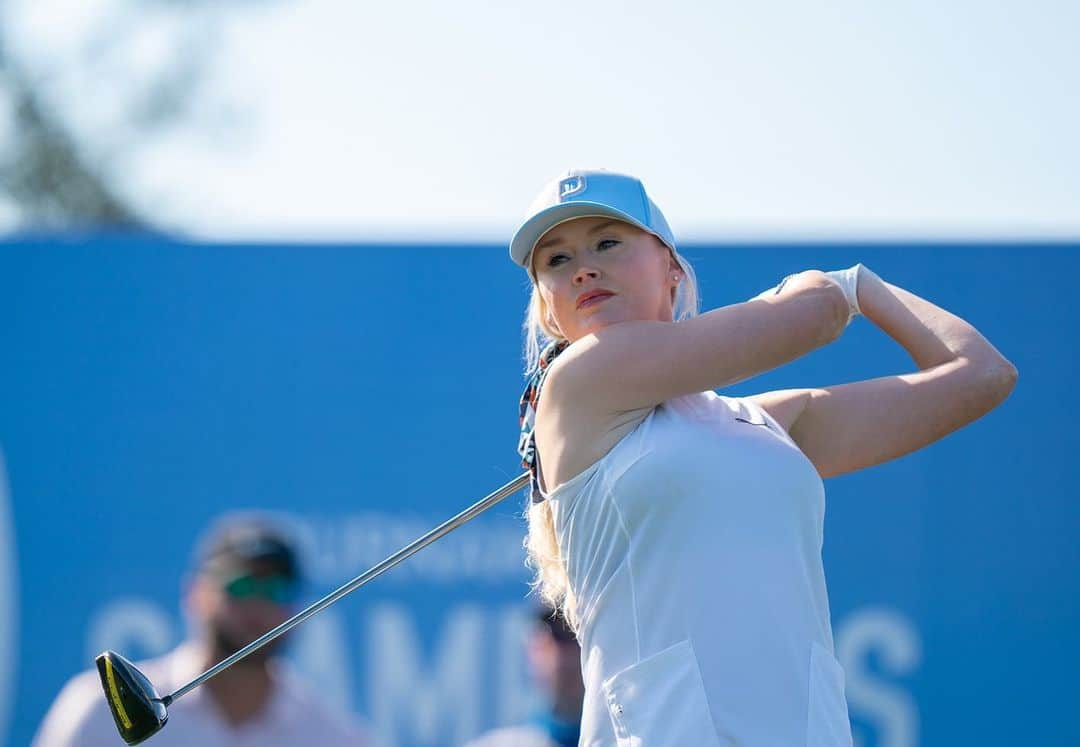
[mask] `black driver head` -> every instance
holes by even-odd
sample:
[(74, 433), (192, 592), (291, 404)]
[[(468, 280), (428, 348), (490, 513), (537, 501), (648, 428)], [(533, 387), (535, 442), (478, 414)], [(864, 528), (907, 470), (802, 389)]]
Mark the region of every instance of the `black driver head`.
[(159, 731), (167, 721), (166, 703), (157, 693), (150, 681), (129, 661), (113, 651), (105, 651), (97, 656), (95, 660), (107, 701), (120, 734), (128, 745), (138, 744)]

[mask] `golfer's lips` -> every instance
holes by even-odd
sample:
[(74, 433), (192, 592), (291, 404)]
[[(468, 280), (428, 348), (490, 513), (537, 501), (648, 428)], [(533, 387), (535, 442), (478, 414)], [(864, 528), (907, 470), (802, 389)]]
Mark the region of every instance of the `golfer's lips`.
[(599, 303), (604, 299), (615, 295), (613, 292), (605, 289), (594, 289), (578, 296), (576, 303), (576, 308), (580, 309), (587, 306)]

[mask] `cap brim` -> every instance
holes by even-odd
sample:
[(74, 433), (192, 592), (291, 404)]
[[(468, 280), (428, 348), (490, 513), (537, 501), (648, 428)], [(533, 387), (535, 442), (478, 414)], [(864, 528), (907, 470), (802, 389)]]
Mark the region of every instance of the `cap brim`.
[(528, 269), (530, 256), (535, 245), (547, 231), (559, 224), (575, 218), (588, 217), (610, 217), (630, 224), (650, 233), (655, 233), (631, 215), (601, 203), (582, 201), (575, 201), (552, 206), (539, 212), (522, 225), (511, 240), (510, 249), (511, 258), (518, 264)]

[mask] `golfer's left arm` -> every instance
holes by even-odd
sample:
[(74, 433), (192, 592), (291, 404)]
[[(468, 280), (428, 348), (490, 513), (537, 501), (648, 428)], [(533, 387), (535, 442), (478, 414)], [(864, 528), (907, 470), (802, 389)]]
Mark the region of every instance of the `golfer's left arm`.
[(783, 425), (823, 478), (839, 475), (886, 462), (923, 447), (977, 419), (1001, 403), (1014, 388), (1018, 375), (1016, 368), (969, 323), (930, 302), (885, 281), (863, 267), (857, 285), (858, 304), (863, 315), (902, 346), (910, 354), (920, 371), (824, 388), (775, 391), (750, 397)]

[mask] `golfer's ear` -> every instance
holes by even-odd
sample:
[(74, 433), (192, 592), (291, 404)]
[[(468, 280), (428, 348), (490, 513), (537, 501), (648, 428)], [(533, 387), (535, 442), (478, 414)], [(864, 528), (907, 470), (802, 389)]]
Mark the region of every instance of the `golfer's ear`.
[(676, 259), (673, 252), (672, 253), (669, 249), (667, 253), (668, 259), (668, 272), (672, 273), (676, 272), (681, 274), (683, 269)]

